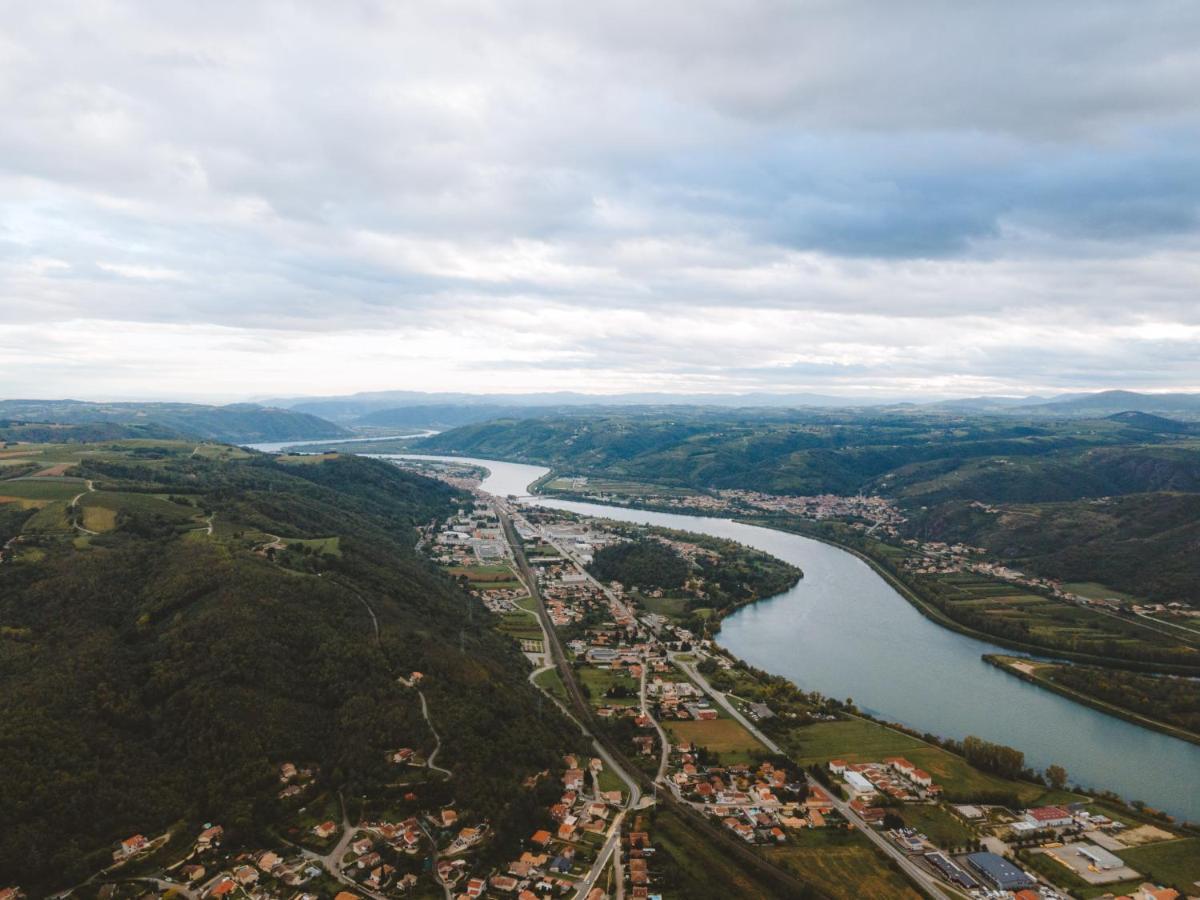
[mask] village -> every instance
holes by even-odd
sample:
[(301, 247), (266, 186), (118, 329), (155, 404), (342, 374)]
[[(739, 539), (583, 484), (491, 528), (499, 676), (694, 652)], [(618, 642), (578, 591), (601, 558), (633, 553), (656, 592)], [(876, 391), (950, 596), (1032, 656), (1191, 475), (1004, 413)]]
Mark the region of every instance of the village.
[[(417, 793), (421, 785), (453, 781), (453, 773), (435, 765), (436, 749), (398, 745), (387, 761), (411, 789), (393, 817), (354, 816), (346, 799), (322, 787), (319, 769), (297, 760), (280, 764), (278, 798), (285, 824), (278, 843), (268, 847), (226, 846), (223, 825), (209, 823), (194, 837), (132, 835), (114, 849), (112, 864), (94, 879), (98, 898), (142, 897), (147, 888), (196, 900), (214, 898), (299, 900), (420, 897), (612, 900), (680, 897), (656, 840), (655, 799), (668, 795), (768, 858), (812, 859), (831, 842), (851, 846), (880, 868), (888, 856), (934, 896), (1058, 900), (1071, 895), (1063, 885), (1127, 885), (1143, 876), (1115, 852), (1175, 837), (1170, 831), (1080, 802), (1027, 807), (946, 801), (947, 790), (930, 771), (900, 754), (871, 759), (850, 751), (806, 764), (792, 764), (780, 746), (793, 725), (846, 722), (840, 705), (796, 690), (775, 690), (769, 703), (746, 666), (682, 622), (696, 618), (674, 593), (699, 604), (709, 595), (699, 564), (720, 563), (721, 552), (685, 539), (475, 494), (474, 502), (420, 531), (424, 553), (473, 596), (528, 658), (532, 681), (569, 715), (567, 690), (550, 649), (560, 640), (568, 666), (599, 724), (654, 787), (649, 795), (602, 750), (563, 755), (560, 767), (536, 774), (525, 787), (544, 790), (543, 826), (520, 838), (520, 853), (498, 864), (480, 852), (498, 839), (491, 825), (448, 803), (424, 808)], [(694, 568), (679, 592), (597, 579), (587, 568), (604, 548), (648, 536)], [(974, 565), (975, 547), (917, 544), (918, 568)], [(1127, 896), (1135, 900), (1173, 900), (1181, 895), (1147, 881)], [(478, 484), (478, 472), (446, 465), (435, 473), (457, 484)], [(401, 682), (418, 693), (426, 677), (414, 671)], [(817, 497), (809, 515), (843, 508)], [(869, 504), (876, 521), (887, 522), (886, 507)], [(540, 601), (555, 635), (548, 634), (537, 612)], [(0, 900), (19, 900), (20, 891), (0, 889)], [(749, 494), (742, 502), (771, 502)]]

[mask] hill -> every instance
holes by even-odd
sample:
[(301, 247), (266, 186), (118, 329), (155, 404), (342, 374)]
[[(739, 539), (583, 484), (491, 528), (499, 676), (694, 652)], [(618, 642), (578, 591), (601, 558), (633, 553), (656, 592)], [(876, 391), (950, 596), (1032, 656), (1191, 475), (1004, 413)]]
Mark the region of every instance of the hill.
[(198, 439), (243, 443), (331, 438), (346, 436), (351, 433), (338, 425), (307, 413), (248, 404), (217, 406), (181, 403), (98, 403), (70, 400), (0, 400), (0, 419), (66, 425), (92, 425), (151, 426), (159, 432), (146, 435), (151, 437), (184, 436)]
[[(36, 895), (66, 886), (106, 864), (113, 842), (134, 833), (198, 832), (200, 822), (219, 821), (235, 844), (281, 828), (278, 767), (284, 760), (315, 767), (320, 790), (363, 796), (391, 811), (454, 802), (461, 814), (484, 817), (513, 842), (526, 835), (531, 802), (521, 781), (552, 764), (578, 735), (528, 684), (525, 660), (483, 615), (463, 618), (467, 597), (416, 553), (413, 524), (448, 514), (463, 498), (448, 487), (377, 461), (354, 457), (278, 459), (212, 445), (194, 456), (191, 442), (51, 447), (47, 456), (74, 461), (62, 476), (0, 481), (0, 538), (18, 533), (0, 580), (0, 884), (20, 883)], [(453, 778), (400, 788), (384, 751), (403, 745), (430, 750), (434, 741), (415, 694), (396, 680), (415, 669), (424, 673), (423, 687), (444, 744), (439, 760)]]

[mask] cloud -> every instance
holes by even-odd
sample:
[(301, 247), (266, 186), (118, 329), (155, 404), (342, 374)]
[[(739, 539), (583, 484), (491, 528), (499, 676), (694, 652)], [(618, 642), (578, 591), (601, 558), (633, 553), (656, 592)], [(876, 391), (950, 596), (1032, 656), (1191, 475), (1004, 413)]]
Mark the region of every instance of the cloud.
[[(48, 1), (8, 11), (0, 64), (0, 348), (0, 373), (15, 392), (137, 394), (148, 383), (137, 359), (153, 360), (157, 388), (223, 396), (324, 390), (335, 371), (339, 389), (444, 385), (461, 389), (632, 388), (1017, 390), (1104, 385), (1197, 387), (1200, 262), (1200, 55), (1200, 8), (1163, 0), (1132, 7), (1110, 0), (1070, 8), (1047, 3), (724, 2), (590, 5), (532, 2), (206, 4)], [(28, 336), (80, 330), (117, 342), (117, 351), (72, 343), (69, 367), (49, 339), (40, 350)]]

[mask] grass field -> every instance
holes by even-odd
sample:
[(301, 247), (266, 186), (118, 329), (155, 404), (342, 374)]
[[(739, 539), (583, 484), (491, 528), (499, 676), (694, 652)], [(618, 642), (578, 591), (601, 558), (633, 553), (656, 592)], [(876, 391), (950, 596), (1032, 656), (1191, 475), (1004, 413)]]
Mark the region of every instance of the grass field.
[[(622, 671), (585, 666), (577, 671), (577, 677), (581, 684), (587, 688), (592, 703), (607, 703), (615, 705), (631, 705), (636, 702), (639, 684), (636, 680)], [(623, 686), (631, 692), (629, 698), (605, 698), (605, 693), (613, 686)]]
[(306, 539), (285, 539), (285, 543), (290, 546), (292, 544), (300, 544), (306, 547), (312, 548), (315, 552), (340, 557), (342, 554), (340, 546), (340, 539), (337, 535), (333, 537)]
[(664, 723), (664, 727), (671, 734), (673, 743), (691, 742), (720, 754), (722, 761), (728, 763), (751, 761), (755, 753), (765, 751), (764, 746), (740, 724), (731, 718), (705, 721), (675, 721)]
[(43, 507), (25, 522), (22, 531), (31, 534), (52, 534), (70, 532), (72, 528), (67, 516), (68, 506), (67, 501), (60, 501), (51, 503)]
[(964, 845), (976, 836), (963, 823), (952, 814), (939, 806), (907, 804), (898, 812), (908, 826), (915, 828), (941, 847), (951, 847)]
[(869, 897), (875, 900), (918, 900), (921, 896), (900, 873), (893, 870), (877, 853), (863, 836), (855, 832), (826, 829), (813, 829), (790, 835), (787, 844), (769, 850), (767, 856), (778, 865), (812, 882), (826, 895), (837, 900), (858, 900)]
[(150, 494), (97, 491), (83, 495), (80, 501), (85, 517), (90, 515), (98, 522), (112, 521), (114, 525), (117, 514), (121, 512), (153, 516), (160, 518), (170, 523), (180, 530), (197, 527), (203, 522), (200, 510), (190, 505), (183, 505), (165, 500)]
[(658, 598), (646, 596), (639, 594), (635, 595), (636, 603), (648, 612), (674, 618), (682, 617), (687, 611), (687, 601), (683, 598), (662, 597)]
[(84, 527), (89, 530), (99, 532), (112, 531), (116, 527), (117, 514), (115, 509), (105, 507), (97, 505), (84, 505), (82, 509)]
[(569, 702), (566, 690), (557, 669), (552, 668), (543, 672), (534, 679), (535, 684), (565, 704)]
[(1168, 884), (1188, 894), (1198, 893), (1196, 882), (1200, 882), (1200, 838), (1192, 837), (1150, 844), (1124, 851), (1119, 851), (1118, 855), (1143, 874), (1157, 882)]
[(83, 479), (24, 478), (0, 482), (0, 496), (52, 501), (68, 501), (87, 488)]

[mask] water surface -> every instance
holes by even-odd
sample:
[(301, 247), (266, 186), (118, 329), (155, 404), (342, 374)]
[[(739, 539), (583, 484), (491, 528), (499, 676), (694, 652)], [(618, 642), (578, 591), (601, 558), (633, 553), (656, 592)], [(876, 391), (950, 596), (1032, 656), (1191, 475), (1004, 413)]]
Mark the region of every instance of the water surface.
[[(863, 561), (840, 549), (809, 538), (714, 517), (682, 515), (529, 496), (526, 502), (619, 521), (654, 525), (733, 539), (801, 567), (806, 576), (791, 590), (741, 609), (725, 619), (718, 641), (732, 653), (759, 668), (785, 676), (804, 689), (839, 698), (852, 698), (861, 709), (920, 730), (960, 739), (969, 733), (1023, 750), (1029, 765), (1042, 769), (1053, 762), (1065, 766), (1073, 783), (1110, 790), (1193, 821), (1200, 821), (1200, 746), (1143, 728), (1073, 702), (1000, 671), (981, 660), (981, 654), (1013, 652), (951, 631), (928, 621)], [(548, 472), (546, 468), (498, 461), (452, 457), (424, 457), (473, 463), (490, 470), (481, 488), (496, 495), (528, 496), (528, 485)]]

